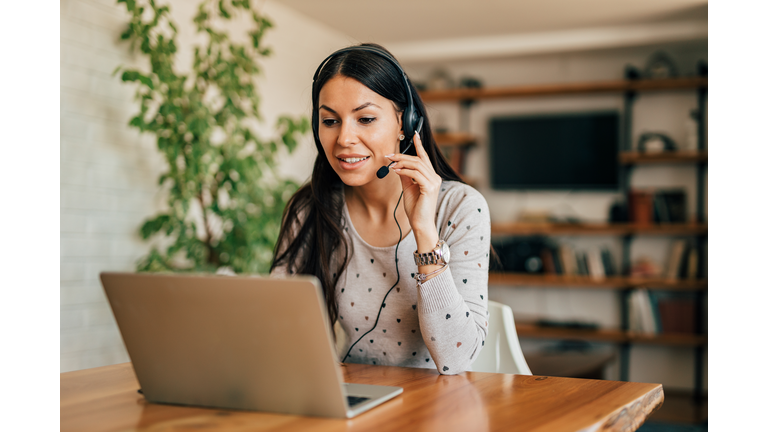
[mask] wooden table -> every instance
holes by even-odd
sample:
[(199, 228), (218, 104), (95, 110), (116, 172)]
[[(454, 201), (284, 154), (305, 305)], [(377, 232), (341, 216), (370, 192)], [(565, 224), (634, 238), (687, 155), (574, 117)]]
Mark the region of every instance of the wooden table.
[(60, 409), (61, 431), (144, 431), (148, 432), (221, 430), (228, 431), (464, 431), (634, 431), (663, 403), (662, 385), (610, 381), (469, 372), (455, 376), (440, 376), (436, 370), (350, 364), (343, 367), (346, 382), (399, 386), (404, 388), (403, 394), (370, 411), (350, 420), (329, 419), (266, 413), (221, 410), (147, 403), (137, 391), (139, 386), (130, 363), (64, 373), (60, 377)]

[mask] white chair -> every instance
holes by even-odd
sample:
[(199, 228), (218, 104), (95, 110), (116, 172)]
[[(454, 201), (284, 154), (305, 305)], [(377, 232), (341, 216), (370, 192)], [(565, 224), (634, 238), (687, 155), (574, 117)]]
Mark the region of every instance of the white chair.
[(484, 345), (477, 358), (472, 364), (471, 371), (531, 375), (531, 371), (526, 362), (517, 336), (512, 311), (509, 306), (493, 301), (488, 301), (489, 314), (488, 319), (488, 334)]

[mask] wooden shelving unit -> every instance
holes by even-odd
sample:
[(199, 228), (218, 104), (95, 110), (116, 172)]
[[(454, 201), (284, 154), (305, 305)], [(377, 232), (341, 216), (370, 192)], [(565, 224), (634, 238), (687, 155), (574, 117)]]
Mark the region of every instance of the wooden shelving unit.
[[(630, 347), (634, 344), (648, 344), (691, 347), (695, 350), (693, 373), (696, 398), (700, 400), (702, 392), (703, 351), (708, 339), (703, 331), (703, 297), (708, 289), (708, 282), (704, 277), (703, 266), (699, 266), (696, 280), (639, 279), (627, 276), (630, 268), (629, 253), (633, 239), (638, 236), (680, 236), (691, 237), (700, 257), (704, 256), (703, 244), (708, 234), (708, 227), (704, 219), (704, 172), (709, 158), (704, 144), (705, 132), (703, 123), (708, 82), (707, 77), (684, 77), (679, 78), (644, 80), (618, 80), (591, 82), (529, 85), (493, 88), (423, 91), (419, 93), (424, 102), (454, 102), (460, 105), (460, 126), (466, 132), (469, 128), (469, 111), (474, 104), (486, 99), (519, 98), (617, 93), (623, 95), (624, 103), (621, 130), (621, 151), (618, 158), (621, 191), (628, 203), (632, 171), (639, 166), (655, 164), (693, 164), (697, 167), (696, 216), (691, 223), (657, 224), (611, 223), (529, 223), (509, 222), (492, 224), (492, 236), (619, 236), (622, 240), (622, 260), (618, 268), (625, 275), (595, 279), (587, 276), (543, 274), (490, 273), (489, 284), (514, 287), (589, 289), (615, 290), (621, 293), (622, 318), (621, 329), (605, 329), (593, 330), (541, 327), (532, 324), (516, 323), (520, 338), (556, 339), (571, 339), (619, 344), (621, 349), (620, 372), (622, 381), (628, 379)], [(632, 115), (634, 102), (640, 92), (669, 91), (692, 91), (697, 91), (699, 120), (698, 130), (699, 146), (698, 150), (654, 153), (640, 153), (632, 150)], [(628, 320), (629, 295), (634, 289), (642, 287), (651, 290), (690, 292), (696, 297), (696, 334), (670, 334), (644, 335), (630, 332)], [(458, 148), (461, 162), (458, 166), (463, 168), (464, 152), (474, 144), (474, 138), (466, 133), (436, 135), (436, 140), (446, 153)]]
[(464, 89), (455, 89), (424, 91), (418, 92), (424, 102), (440, 102), (525, 97), (531, 97), (553, 95), (619, 93), (634, 91), (662, 91), (694, 89), (703, 87), (707, 87), (707, 77), (683, 77), (679, 78), (644, 80), (618, 80), (594, 82), (531, 85), (496, 88)]
[(708, 153), (705, 149), (701, 151), (682, 151), (654, 153), (624, 152), (619, 155), (619, 159), (620, 163), (625, 165), (644, 164), (662, 164), (685, 163), (701, 163), (708, 162)]
[(633, 343), (688, 347), (694, 347), (703, 345), (707, 343), (707, 337), (703, 335), (689, 334), (669, 334), (647, 335), (634, 333), (617, 329), (599, 329), (595, 330), (583, 329), (574, 329), (550, 327), (543, 327), (528, 323), (516, 323), (516, 329), (519, 337), (523, 337), (535, 339), (577, 340), (591, 342), (624, 343)]
[(500, 285), (516, 287), (559, 288), (575, 288), (582, 289), (586, 288), (603, 289), (622, 289), (645, 288), (651, 290), (676, 291), (698, 291), (707, 290), (709, 282), (705, 279), (697, 280), (674, 280), (659, 278), (638, 278), (619, 276), (614, 276), (597, 279), (589, 276), (575, 275), (535, 274), (492, 272), (489, 275), (489, 285)]

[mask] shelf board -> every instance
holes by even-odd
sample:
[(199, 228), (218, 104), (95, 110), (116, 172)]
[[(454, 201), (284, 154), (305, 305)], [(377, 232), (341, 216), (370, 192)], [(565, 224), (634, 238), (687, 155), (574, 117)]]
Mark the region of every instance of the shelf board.
[(679, 163), (696, 163), (708, 161), (708, 153), (705, 149), (704, 151), (680, 151), (652, 153), (630, 152), (624, 152), (619, 155), (619, 159), (620, 163), (625, 165), (642, 164), (656, 164)]
[(708, 286), (708, 280), (672, 280), (660, 278), (637, 278), (616, 276), (606, 277), (598, 279), (582, 275), (535, 274), (490, 272), (489, 277), (489, 285), (496, 285), (534, 287), (565, 288), (625, 289), (642, 287), (651, 290), (678, 291), (695, 291), (706, 290)]
[(649, 225), (628, 223), (551, 223), (507, 222), (503, 223), (492, 223), (492, 235), (703, 235), (707, 234), (708, 227), (706, 223), (683, 223), (653, 224)]
[(640, 344), (664, 345), (673, 346), (686, 346), (693, 347), (705, 345), (707, 344), (707, 335), (685, 334), (662, 334), (664, 333), (656, 335), (632, 334), (628, 334), (629, 341), (633, 343)]
[(455, 147), (466, 147), (473, 146), (476, 142), (476, 136), (467, 133), (457, 132), (451, 132), (449, 133), (436, 133), (434, 136), (435, 140), (439, 147), (444, 147), (448, 148)]
[(566, 339), (596, 342), (629, 343), (693, 347), (707, 344), (707, 336), (691, 334), (669, 334), (647, 335), (633, 333), (615, 329), (601, 329), (595, 330), (540, 327), (534, 324), (522, 323), (515, 323), (518, 336), (522, 338), (543, 339)]
[(629, 91), (645, 91), (680, 90), (707, 87), (707, 77), (684, 77), (677, 78), (646, 80), (618, 80), (594, 82), (528, 85), (511, 87), (471, 89), (456, 89), (424, 91), (419, 92), (423, 102), (454, 101), (504, 98), (525, 97), (551, 95), (556, 95), (602, 93), (619, 93)]
[(516, 323), (516, 328), (518, 336), (522, 338), (553, 339), (565, 339), (621, 343), (627, 342), (628, 338), (624, 331), (609, 329), (587, 330), (588, 329), (573, 329), (549, 327), (541, 327), (534, 324), (528, 324)]

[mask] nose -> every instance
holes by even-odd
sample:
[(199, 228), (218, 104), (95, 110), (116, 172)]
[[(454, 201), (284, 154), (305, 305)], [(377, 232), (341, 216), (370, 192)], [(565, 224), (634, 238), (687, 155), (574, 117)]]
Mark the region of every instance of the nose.
[(354, 122), (342, 122), (337, 140), (338, 144), (344, 147), (348, 147), (353, 145), (357, 143), (357, 137)]

